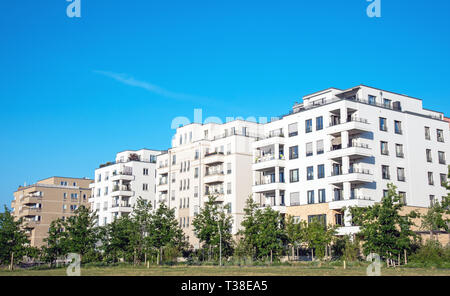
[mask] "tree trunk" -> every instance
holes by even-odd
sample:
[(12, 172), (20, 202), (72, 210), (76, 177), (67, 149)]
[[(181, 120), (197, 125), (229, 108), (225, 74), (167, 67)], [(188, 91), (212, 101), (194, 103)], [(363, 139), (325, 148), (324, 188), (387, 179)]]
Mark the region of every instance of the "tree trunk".
[(344, 271), (346, 268), (346, 261), (344, 259), (343, 264)]
[(405, 266), (407, 263), (407, 253), (405, 248), (404, 250), (404, 258)]
[(12, 252), (11, 255), (10, 268), (9, 268), (12, 272), (14, 268), (14, 252)]
[(270, 255), (271, 254), (270, 261), (271, 265), (273, 261), (273, 252), (271, 249)]

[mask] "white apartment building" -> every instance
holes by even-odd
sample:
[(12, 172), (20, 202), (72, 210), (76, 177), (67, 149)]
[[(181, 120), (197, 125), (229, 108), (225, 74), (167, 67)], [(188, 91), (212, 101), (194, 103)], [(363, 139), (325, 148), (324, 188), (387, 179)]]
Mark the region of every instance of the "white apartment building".
[(331, 88), (303, 97), (303, 103), (294, 105), (291, 113), (278, 120), (262, 125), (263, 136), (253, 143), (253, 185), (252, 189), (254, 197), (261, 206), (270, 206), (283, 213), (294, 216), (298, 220), (310, 220), (315, 217), (332, 224), (340, 224), (339, 234), (351, 234), (358, 231), (358, 227), (352, 225), (351, 218), (343, 208), (350, 206), (367, 206), (379, 201), (386, 192), (388, 183), (395, 183), (407, 206), (422, 208), (428, 207), (434, 201), (447, 194), (446, 189), (440, 185), (447, 180), (448, 167), (446, 159), (450, 153), (450, 134), (449, 123), (445, 121), (443, 113), (424, 109), (420, 99), (361, 85), (345, 90)]
[(89, 186), (92, 190), (90, 201), (92, 211), (97, 211), (98, 217), (98, 225), (103, 226), (111, 222), (116, 218), (129, 215), (132, 211), (138, 197), (141, 197), (155, 205), (155, 200), (156, 186), (155, 182), (156, 178), (156, 157), (161, 151), (142, 149), (137, 151), (129, 150), (117, 153), (115, 161), (101, 165), (95, 172), (95, 181)]
[(222, 124), (211, 123), (205, 124), (194, 123), (178, 128), (172, 140), (172, 147), (165, 153), (157, 156), (157, 202), (164, 202), (171, 208), (175, 208), (179, 223), (192, 245), (197, 248), (199, 247), (198, 241), (193, 233), (192, 220), (209, 196), (213, 195), (217, 197), (217, 202), (227, 207), (234, 221), (231, 233), (236, 234), (243, 217), (246, 199), (252, 192), (252, 143), (257, 137), (259, 123), (240, 120), (236, 120)]

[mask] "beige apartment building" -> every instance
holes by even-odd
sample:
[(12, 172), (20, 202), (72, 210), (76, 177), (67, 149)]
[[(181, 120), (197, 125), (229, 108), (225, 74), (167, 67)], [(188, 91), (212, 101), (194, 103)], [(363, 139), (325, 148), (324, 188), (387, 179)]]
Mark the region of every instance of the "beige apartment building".
[(59, 218), (65, 219), (73, 215), (75, 210), (81, 206), (89, 207), (89, 200), (91, 193), (89, 186), (94, 180), (83, 178), (51, 177), (27, 186), (20, 186), (14, 193), (14, 199), (11, 204), (12, 212), (16, 219), (23, 218), (23, 225), (29, 237), (31, 246), (40, 247), (45, 244), (44, 239), (47, 235), (51, 222)]

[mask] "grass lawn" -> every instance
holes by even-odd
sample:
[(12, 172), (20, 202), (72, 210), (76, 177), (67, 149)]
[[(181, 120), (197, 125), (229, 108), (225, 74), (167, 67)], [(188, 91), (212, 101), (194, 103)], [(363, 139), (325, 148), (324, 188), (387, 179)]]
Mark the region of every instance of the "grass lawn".
[[(300, 264), (302, 263), (291, 266), (253, 266), (249, 267), (229, 266), (217, 267), (219, 266), (152, 266), (148, 269), (142, 265), (136, 267), (128, 265), (105, 267), (81, 267), (81, 276), (366, 276), (366, 266), (351, 266), (344, 270), (342, 266), (333, 266), (325, 263), (320, 267), (309, 264)], [(395, 268), (381, 268), (381, 276), (450, 276), (450, 269), (424, 268), (418, 268), (399, 267)], [(18, 269), (12, 272), (5, 270), (0, 270), (0, 276), (65, 276), (66, 272), (65, 268), (57, 268), (59, 269), (37, 270), (32, 270)]]

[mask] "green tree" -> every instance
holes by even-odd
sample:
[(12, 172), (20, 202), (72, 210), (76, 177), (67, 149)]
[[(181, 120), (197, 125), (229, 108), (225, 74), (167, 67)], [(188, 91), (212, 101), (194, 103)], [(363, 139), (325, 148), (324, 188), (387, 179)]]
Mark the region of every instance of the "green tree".
[(194, 229), (194, 233), (203, 245), (203, 249), (208, 252), (208, 258), (211, 259), (211, 256), (218, 258), (220, 247), (222, 251), (222, 256), (226, 257), (231, 255), (233, 250), (233, 241), (231, 231), (232, 223), (232, 219), (230, 215), (226, 213), (227, 209), (226, 207), (219, 206), (215, 196), (210, 195), (200, 212), (194, 219), (192, 223)]
[(151, 241), (149, 236), (152, 220), (152, 207), (151, 203), (145, 200), (140, 197), (139, 196), (135, 204), (131, 220), (133, 224), (130, 224), (131, 229), (130, 236), (130, 242), (133, 247), (134, 253), (134, 260), (133, 260), (135, 264), (139, 263), (146, 255), (151, 249)]
[[(95, 227), (97, 218), (95, 213), (90, 213), (89, 209), (81, 205), (75, 212), (75, 215), (67, 218), (62, 224), (64, 231), (62, 231), (60, 241), (63, 247), (63, 250), (69, 253), (76, 253), (80, 255), (82, 261), (86, 255), (94, 256), (96, 251), (96, 244), (98, 241), (98, 228)], [(84, 261), (88, 261), (85, 257)]]
[(251, 256), (254, 260), (256, 258), (257, 238), (259, 230), (258, 222), (256, 217), (258, 209), (258, 205), (253, 199), (251, 194), (246, 201), (246, 205), (244, 209), (245, 214), (242, 222), (241, 223), (242, 228), (240, 229), (238, 233), (241, 237), (239, 247), (240, 245), (240, 249), (241, 255)]
[(306, 222), (304, 221), (295, 221), (294, 217), (289, 215), (288, 215), (286, 219), (285, 229), (286, 233), (287, 242), (291, 248), (293, 258), (294, 256), (294, 252), (295, 248), (298, 248), (301, 244), (305, 242), (305, 230), (307, 226)]
[(127, 262), (132, 262), (134, 259), (135, 250), (131, 241), (131, 237), (135, 234), (133, 233), (136, 229), (134, 222), (128, 217), (121, 217), (116, 219), (111, 223), (103, 227), (101, 233), (102, 248), (104, 252), (104, 256), (107, 261), (117, 262), (122, 259)]
[(321, 221), (314, 219), (309, 222), (305, 230), (305, 240), (308, 245), (313, 251), (316, 258), (322, 259), (325, 255), (325, 250), (330, 244), (336, 232), (336, 226), (328, 225), (327, 226), (326, 221)]
[(11, 270), (14, 266), (14, 262), (15, 263), (19, 262), (27, 253), (29, 246), (29, 240), (25, 232), (21, 227), (22, 223), (22, 218), (15, 221), (13, 216), (6, 206), (4, 208), (4, 212), (0, 214), (0, 264), (4, 264), (9, 263)]
[(417, 213), (413, 212), (401, 217), (400, 213), (404, 205), (401, 201), (401, 196), (397, 194), (396, 187), (392, 184), (388, 184), (388, 192), (387, 196), (383, 197), (380, 203), (365, 208), (351, 207), (350, 211), (353, 217), (353, 222), (360, 226), (360, 235), (364, 240), (363, 245), (364, 255), (374, 252), (387, 259), (396, 258), (402, 254), (404, 250), (410, 251), (414, 240), (418, 236), (410, 229), (414, 224), (411, 220), (417, 217)]
[(286, 239), (285, 231), (284, 226), (284, 218), (279, 212), (272, 209), (268, 207), (262, 211), (257, 209), (255, 216), (256, 220), (258, 224), (258, 233), (256, 237), (257, 254), (257, 258), (261, 259), (264, 258), (270, 258), (271, 261), (281, 255)]
[(62, 241), (62, 234), (64, 230), (63, 225), (61, 218), (56, 220), (52, 221), (49, 228), (48, 235), (43, 241), (47, 244), (41, 248), (44, 254), (44, 260), (49, 263), (52, 267), (53, 264), (58, 258), (67, 254), (66, 248)]
[(152, 220), (149, 226), (149, 244), (158, 251), (160, 260), (158, 262), (162, 260), (163, 249), (166, 247), (169, 253), (169, 249), (173, 252), (180, 251), (189, 246), (185, 238), (184, 234), (182, 230), (179, 226), (177, 221), (175, 217), (175, 210), (169, 208), (163, 203), (161, 203), (152, 216)]

